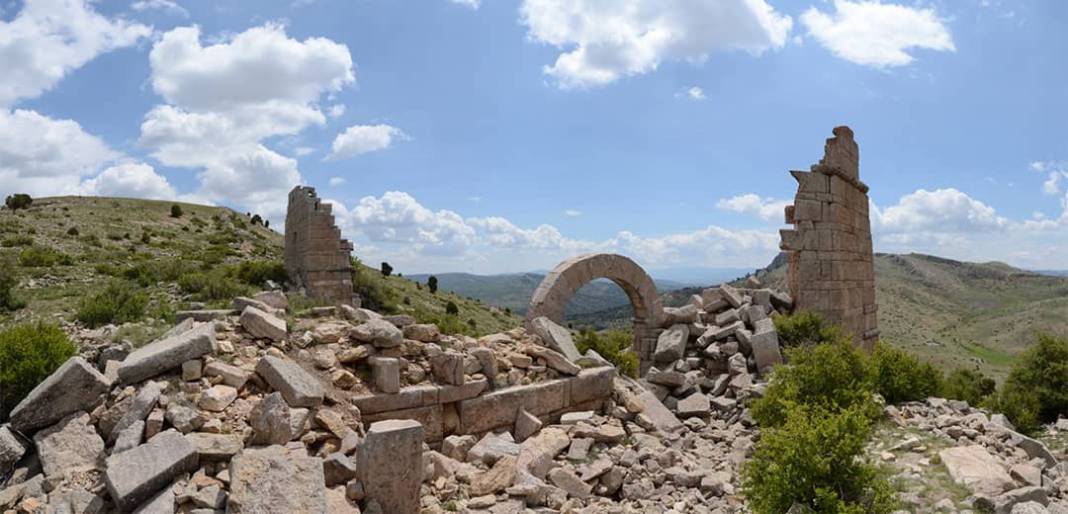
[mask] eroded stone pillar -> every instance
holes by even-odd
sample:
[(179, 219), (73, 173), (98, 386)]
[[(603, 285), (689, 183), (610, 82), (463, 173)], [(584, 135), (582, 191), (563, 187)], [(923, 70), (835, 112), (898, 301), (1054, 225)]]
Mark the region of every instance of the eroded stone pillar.
[(307, 297), (329, 300), (340, 303), (351, 304), (353, 300), (351, 253), (354, 247), (349, 241), (342, 239), (340, 229), (335, 225), (330, 204), (322, 204), (312, 187), (297, 186), (289, 194), (287, 215), (285, 227), (285, 265), (291, 282), (298, 288), (304, 287)]
[(808, 171), (790, 171), (799, 184), (794, 204), (785, 208), (785, 223), (794, 225), (793, 229), (781, 231), (781, 247), (789, 256), (788, 276), (789, 286), (797, 309), (819, 312), (827, 321), (838, 324), (851, 334), (855, 343), (870, 351), (878, 338), (872, 243), (869, 217), (868, 186), (859, 180), (859, 150), (850, 127), (840, 126), (833, 129), (834, 137), (826, 140), (824, 157)]
[(377, 501), (384, 513), (399, 514), (418, 514), (420, 510), (420, 487), (423, 472), (422, 451), (424, 436), (423, 426), (418, 421), (397, 419), (376, 422), (371, 424), (358, 455), (358, 471), (364, 486), (367, 499)]

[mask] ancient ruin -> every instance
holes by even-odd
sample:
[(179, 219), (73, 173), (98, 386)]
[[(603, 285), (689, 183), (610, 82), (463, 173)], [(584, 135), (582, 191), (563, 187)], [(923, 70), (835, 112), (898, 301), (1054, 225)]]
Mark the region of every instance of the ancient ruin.
[(789, 256), (789, 286), (796, 308), (821, 313), (826, 320), (840, 325), (853, 336), (855, 342), (869, 351), (878, 339), (877, 310), (875, 298), (873, 252), (869, 217), (868, 186), (859, 180), (859, 150), (850, 127), (840, 126), (833, 129), (834, 137), (826, 140), (824, 157), (808, 171), (790, 171), (799, 184), (794, 204), (785, 208), (785, 221), (795, 228), (781, 231), (781, 247)]
[(287, 215), (285, 225), (285, 266), (290, 280), (297, 289), (303, 288), (308, 297), (346, 304), (351, 304), (353, 300), (351, 253), (353, 249), (353, 244), (342, 238), (340, 230), (335, 224), (331, 205), (322, 203), (312, 187), (297, 186), (289, 193)]
[(642, 268), (629, 258), (613, 254), (584, 254), (565, 260), (555, 267), (542, 281), (533, 294), (527, 313), (528, 326), (536, 318), (544, 316), (558, 323), (563, 323), (565, 306), (577, 290), (586, 284), (598, 278), (607, 278), (621, 287), (627, 295), (634, 310), (633, 332), (634, 336), (634, 349), (640, 358), (642, 374), (648, 367), (655, 349), (657, 335), (655, 329), (659, 327), (662, 316), (662, 308), (654, 282)]

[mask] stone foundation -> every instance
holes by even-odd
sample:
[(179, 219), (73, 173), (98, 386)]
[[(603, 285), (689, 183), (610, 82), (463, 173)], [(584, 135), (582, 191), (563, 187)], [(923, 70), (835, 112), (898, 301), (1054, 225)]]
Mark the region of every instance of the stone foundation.
[(826, 140), (824, 158), (809, 171), (790, 171), (799, 184), (794, 204), (785, 208), (785, 222), (794, 225), (793, 230), (781, 230), (781, 247), (789, 256), (788, 278), (795, 309), (815, 311), (823, 315), (825, 320), (842, 326), (860, 346), (870, 350), (878, 339), (872, 244), (869, 216), (868, 186), (859, 180), (859, 150), (850, 128), (843, 126), (833, 129), (834, 137)]
[(349, 241), (342, 239), (340, 230), (335, 224), (330, 205), (321, 203), (312, 187), (297, 186), (289, 194), (285, 231), (285, 266), (291, 282), (298, 288), (304, 288), (307, 297), (327, 300), (350, 305), (353, 301), (353, 294), (351, 253), (354, 247)]

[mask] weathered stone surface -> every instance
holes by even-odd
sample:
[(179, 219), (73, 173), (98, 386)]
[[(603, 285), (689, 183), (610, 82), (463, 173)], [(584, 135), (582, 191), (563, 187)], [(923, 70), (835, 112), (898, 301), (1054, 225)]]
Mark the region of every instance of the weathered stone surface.
[(520, 445), (520, 451), (517, 461), (517, 467), (528, 472), (535, 477), (542, 479), (554, 463), (554, 458), (570, 445), (570, 439), (566, 432), (559, 428), (550, 426), (543, 429), (536, 435), (529, 438)]
[(189, 310), (176, 312), (176, 320), (182, 322), (187, 320), (199, 323), (204, 323), (219, 320), (223, 320), (232, 315), (238, 314), (237, 312), (230, 309), (207, 309), (203, 310)]
[(523, 441), (540, 430), (542, 426), (542, 422), (535, 416), (531, 414), (524, 409), (520, 409), (516, 420), (514, 432), (515, 439), (519, 442)]
[(51, 427), (41, 430), (33, 437), (44, 473), (48, 478), (63, 477), (65, 473), (96, 468), (101, 464), (104, 451), (104, 443), (91, 423), (89, 413), (81, 412), (68, 416)]
[(334, 452), (326, 457), (323, 461), (323, 467), (324, 479), (327, 487), (332, 487), (336, 485), (344, 484), (358, 475), (358, 469), (355, 462), (343, 453), (339, 452)]
[(270, 386), (282, 394), (291, 407), (316, 407), (323, 402), (324, 390), (318, 379), (303, 369), (295, 361), (272, 356), (264, 356), (257, 364), (256, 371)]
[(459, 414), (463, 433), (482, 433), (496, 428), (512, 426), (517, 416), (519, 408), (523, 408), (532, 414), (539, 416), (562, 410), (570, 404), (569, 395), (569, 384), (567, 380), (559, 379), (550, 381), (521, 386), (515, 386), (498, 390), (472, 399), (459, 402)]
[(470, 491), (472, 495), (478, 496), (497, 493), (504, 490), (512, 484), (515, 478), (517, 468), (516, 464), (517, 460), (515, 456), (505, 456), (497, 461), (488, 471), (479, 475), (472, 481)]
[(111, 453), (113, 454), (120, 453), (139, 446), (142, 442), (145, 429), (145, 421), (141, 420), (137, 420), (132, 424), (118, 432)]
[(223, 383), (239, 390), (242, 388), (249, 378), (249, 373), (243, 369), (225, 363), (220, 361), (212, 361), (205, 366), (204, 373), (206, 376), (213, 377), (217, 376), (222, 378)]
[(375, 348), (392, 348), (402, 345), (404, 338), (403, 333), (400, 329), (390, 322), (380, 318), (369, 320), (354, 328), (351, 332), (351, 337), (358, 341), (372, 344)]
[(653, 356), (653, 360), (658, 363), (668, 363), (673, 362), (682, 358), (684, 354), (686, 345), (689, 335), (689, 326), (685, 324), (676, 324), (661, 333), (657, 340), (656, 350)]
[(245, 447), (242, 437), (237, 434), (214, 434), (198, 432), (185, 435), (186, 439), (193, 445), (197, 452), (201, 461), (228, 461)]
[(323, 299), (343, 304), (359, 306), (358, 299), (354, 300), (352, 280), (353, 270), (351, 254), (354, 248), (350, 242), (341, 238), (341, 231), (335, 224), (331, 204), (321, 202), (313, 187), (297, 186), (289, 192), (285, 226), (285, 265), (288, 277), (297, 289), (303, 288), (308, 297)]
[(488, 433), (483, 436), (467, 453), (466, 461), (471, 462), (482, 462), (488, 465), (491, 465), (504, 456), (517, 456), (520, 450), (520, 446), (515, 443), (511, 434), (507, 432), (500, 434)]
[(241, 312), (248, 307), (253, 307), (259, 310), (276, 316), (279, 314), (276, 310), (265, 303), (255, 299), (241, 296), (237, 296), (232, 301), (232, 306), (234, 310)]
[(485, 347), (477, 347), (470, 350), (469, 354), (474, 356), (479, 362), (482, 374), (491, 381), (496, 377), (498, 370), (496, 357), (492, 349)]
[(175, 508), (174, 493), (170, 487), (163, 489), (149, 500), (141, 505), (133, 514), (175, 514)]
[(102, 394), (107, 392), (112, 383), (81, 357), (76, 356), (69, 359), (48, 377), (34, 388), (10, 413), (10, 423), (12, 428), (18, 431), (27, 433), (52, 424), (73, 413), (84, 410), (90, 410), (98, 404)]
[(187, 433), (191, 431), (199, 429), (205, 423), (205, 417), (196, 409), (173, 401), (167, 408), (165, 415), (166, 420), (177, 429), (183, 433)]
[(265, 445), (284, 444), (294, 439), (301, 434), (305, 422), (309, 412), (305, 409), (291, 409), (280, 393), (276, 392), (266, 395), (252, 410), (249, 417), (249, 424), (253, 430), (252, 443)]
[(592, 491), (592, 486), (581, 480), (581, 478), (572, 471), (564, 467), (559, 467), (552, 470), (548, 473), (548, 478), (553, 484), (567, 492), (569, 496), (577, 498), (588, 498)]
[(570, 360), (560, 353), (548, 348), (537, 346), (529, 346), (525, 349), (527, 353), (545, 360), (547, 365), (551, 368), (562, 374), (569, 375), (577, 375), (581, 369), (578, 364)]
[(113, 441), (123, 431), (138, 421), (143, 421), (154, 408), (162, 392), (164, 384), (151, 381), (144, 384), (134, 397), (132, 402), (126, 411), (116, 424), (110, 435), (109, 440)]
[(710, 415), (710, 404), (708, 396), (703, 393), (697, 392), (679, 401), (677, 407), (678, 415), (682, 417), (704, 417)]
[(284, 311), (288, 306), (288, 300), (285, 294), (280, 291), (265, 291), (254, 294), (253, 299), (263, 303), (274, 309), (279, 309)]
[(422, 447), (424, 438), (423, 427), (417, 422), (409, 420), (389, 420), (373, 423), (368, 429), (366, 439), (358, 455), (358, 466), (367, 498), (380, 504), (383, 512), (399, 514), (418, 514), (420, 508), (419, 490), (422, 479)]
[(771, 368), (783, 362), (778, 336), (775, 330), (773, 321), (769, 318), (765, 318), (756, 322), (755, 333), (749, 338), (749, 342), (753, 356), (757, 366), (758, 371), (762, 376), (766, 376), (770, 372)]
[(390, 358), (376, 357), (371, 361), (372, 375), (375, 386), (378, 391), (387, 394), (394, 394), (399, 392), (400, 388), (400, 363), (398, 359), (394, 358)]
[(155, 436), (145, 444), (133, 449), (108, 457), (105, 478), (108, 490), (113, 500), (123, 509), (130, 510), (150, 498), (163, 487), (170, 484), (177, 475), (195, 470), (198, 463), (198, 455), (195, 448), (185, 437), (175, 430), (167, 430)]
[(997, 459), (988, 453), (986, 449), (979, 445), (973, 445), (946, 449), (939, 452), (939, 456), (947, 468), (954, 481), (966, 487), (974, 493), (992, 497), (999, 495), (1014, 484), (1013, 480), (1005, 471)]
[(667, 433), (671, 433), (681, 430), (684, 426), (657, 398), (652, 392), (644, 391), (637, 396), (637, 400), (643, 405), (641, 415), (645, 416), (658, 430)]
[(321, 459), (307, 456), (303, 450), (290, 451), (280, 446), (271, 446), (264, 448), (245, 448), (231, 460), (230, 481), (230, 492), (227, 502), (227, 512), (233, 514), (258, 514), (278, 512), (300, 512), (317, 513), (326, 512), (326, 488)]
[(570, 404), (578, 405), (595, 400), (608, 399), (612, 393), (613, 381), (617, 374), (616, 369), (611, 366), (603, 366), (584, 369), (570, 382)]
[(215, 323), (206, 323), (192, 329), (169, 338), (158, 340), (134, 351), (123, 361), (118, 370), (119, 381), (125, 384), (136, 383), (179, 367), (186, 361), (197, 359), (206, 354), (212, 352), (215, 334)]
[(254, 337), (269, 339), (273, 341), (284, 341), (288, 336), (288, 331), (285, 320), (256, 308), (252, 306), (248, 306), (242, 312), (239, 322), (244, 329)]
[(445, 351), (431, 356), (430, 361), (432, 372), (437, 382), (445, 384), (456, 385), (464, 384), (464, 354), (452, 351)]
[(0, 425), (0, 475), (5, 473), (19, 461), (26, 452), (26, 448), (19, 438), (13, 433), (8, 425)]
[(1016, 441), (1016, 445), (1027, 453), (1029, 457), (1042, 459), (1047, 467), (1054, 467), (1057, 463), (1057, 459), (1045, 444), (1039, 441), (1022, 434), (1016, 433), (1013, 436), (1013, 440)]
[(542, 341), (548, 347), (564, 356), (568, 360), (573, 362), (579, 359), (581, 355), (578, 351), (569, 330), (557, 324), (547, 317), (543, 316), (531, 320), (530, 324), (534, 332)]
[(440, 331), (436, 325), (432, 324), (410, 324), (403, 327), (403, 336), (408, 339), (427, 343), (436, 342), (440, 339), (441, 335)]

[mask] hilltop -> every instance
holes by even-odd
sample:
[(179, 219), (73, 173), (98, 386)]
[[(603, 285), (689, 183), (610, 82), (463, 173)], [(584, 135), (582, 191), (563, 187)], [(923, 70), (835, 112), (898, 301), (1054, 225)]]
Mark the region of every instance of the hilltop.
[[(28, 305), (13, 313), (0, 313), (0, 325), (31, 317), (73, 321), (79, 303), (116, 281), (139, 289), (149, 298), (145, 320), (120, 335), (141, 342), (157, 335), (173, 320), (174, 312), (194, 307), (225, 307), (235, 295), (252, 293), (267, 286), (266, 279), (276, 278), (282, 267), (283, 240), (281, 234), (259, 222), (254, 213), (239, 213), (227, 208), (175, 202), (103, 197), (52, 197), (35, 199), (27, 210), (0, 210), (0, 255), (15, 261), (19, 284), (15, 294)], [(520, 320), (500, 310), (481, 305), (479, 301), (443, 292), (432, 294), (424, 287), (400, 276), (383, 276), (379, 270), (359, 264), (358, 281), (364, 292), (379, 296), (370, 302), (386, 311), (436, 319), (444, 315), (448, 302), (456, 303), (459, 311), (457, 329), (479, 334), (513, 328)], [(181, 216), (171, 216), (174, 204), (180, 208)]]

